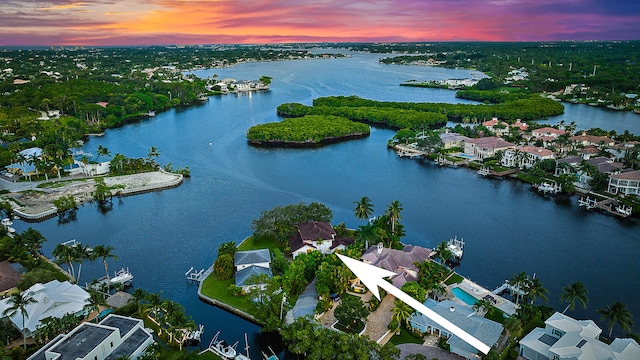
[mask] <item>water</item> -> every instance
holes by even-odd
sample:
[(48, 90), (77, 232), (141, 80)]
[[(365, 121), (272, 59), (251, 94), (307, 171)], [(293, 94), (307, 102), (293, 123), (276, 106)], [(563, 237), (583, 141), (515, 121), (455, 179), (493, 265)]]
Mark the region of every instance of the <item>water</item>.
[(456, 287), (451, 289), (453, 294), (459, 299), (468, 305), (471, 306), (475, 305), (478, 301), (475, 297), (471, 295), (461, 288)]
[[(403, 206), (401, 223), (405, 225), (407, 243), (431, 247), (454, 236), (465, 238), (465, 255), (458, 272), (491, 289), (521, 270), (540, 278), (550, 293), (549, 305), (563, 309), (558, 299), (562, 287), (579, 280), (589, 289), (589, 308), (567, 313), (578, 318), (591, 318), (605, 329), (596, 310), (618, 300), (627, 304), (636, 317), (640, 316), (640, 304), (631, 290), (640, 287), (638, 258), (640, 254), (640, 234), (637, 220), (620, 220), (579, 209), (574, 200), (557, 203), (541, 197), (519, 182), (486, 180), (465, 169), (440, 168), (426, 161), (399, 158), (385, 146), (394, 131), (373, 129), (369, 138), (330, 145), (319, 149), (263, 149), (247, 146), (245, 134), (250, 125), (277, 120), (275, 106), (285, 102), (309, 103), (317, 96), (351, 95), (380, 100), (458, 102), (452, 91), (401, 87), (397, 84), (410, 79), (420, 80), (469, 77), (468, 71), (377, 64), (378, 55), (358, 54), (348, 59), (255, 63), (224, 69), (197, 71), (198, 76), (218, 74), (220, 78), (256, 79), (265, 74), (274, 78), (271, 92), (213, 97), (201, 106), (168, 111), (148, 120), (109, 131), (103, 137), (90, 139), (85, 150), (94, 151), (99, 145), (131, 157), (144, 157), (152, 145), (161, 151), (160, 164), (172, 163), (175, 167), (190, 166), (193, 177), (174, 189), (128, 197), (114, 201), (113, 210), (103, 215), (93, 204), (81, 207), (74, 222), (59, 225), (55, 219), (29, 225), (17, 220), (14, 226), (20, 232), (30, 226), (42, 232), (49, 240), (42, 249), (49, 257), (56, 244), (74, 238), (87, 245), (112, 245), (119, 259), (109, 261), (111, 272), (127, 265), (135, 276), (135, 285), (181, 303), (196, 322), (205, 324), (205, 344), (220, 329), (222, 338), (230, 342), (243, 339), (246, 331), (256, 359), (267, 340), (255, 325), (198, 300), (195, 286), (186, 282), (184, 274), (192, 266), (205, 269), (213, 263), (219, 243), (242, 240), (251, 233), (251, 220), (273, 206), (301, 202), (320, 201), (334, 210), (334, 223), (344, 222), (352, 228), (362, 223), (353, 216), (354, 201), (365, 195), (371, 198), (379, 215), (392, 200), (399, 200)], [(588, 129), (595, 123), (634, 125), (625, 114), (599, 111), (587, 106), (566, 113), (562, 119)], [(104, 270), (101, 262), (84, 264), (81, 282), (102, 276)], [(640, 134), (640, 127), (629, 129)]]

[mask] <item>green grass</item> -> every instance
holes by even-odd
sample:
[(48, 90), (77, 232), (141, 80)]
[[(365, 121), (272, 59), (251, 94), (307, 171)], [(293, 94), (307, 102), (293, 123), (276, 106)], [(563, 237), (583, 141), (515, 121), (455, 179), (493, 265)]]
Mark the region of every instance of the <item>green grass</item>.
[(403, 326), (399, 335), (395, 335), (389, 340), (392, 344), (397, 345), (409, 343), (414, 344), (423, 344), (424, 340), (421, 338), (417, 337), (414, 335), (408, 330)]
[(450, 285), (462, 282), (464, 278), (460, 275), (456, 273), (454, 273), (445, 281), (445, 285)]
[(203, 295), (212, 298), (239, 309), (248, 313), (252, 313), (253, 307), (251, 299), (247, 296), (235, 296), (228, 291), (229, 286), (234, 283), (234, 279), (224, 280), (217, 280), (213, 274), (210, 274), (203, 282), (201, 291)]
[(197, 359), (202, 360), (222, 360), (220, 357), (213, 353), (209, 351), (207, 351), (200, 355), (198, 355)]
[(238, 246), (238, 251), (245, 251), (249, 250), (266, 249), (273, 250), (271, 249), (277, 248), (283, 251), (284, 249), (284, 244), (276, 239), (269, 237), (264, 236), (259, 238), (254, 236), (250, 236), (241, 242)]
[(486, 314), (485, 317), (486, 318), (499, 323), (503, 324), (505, 320), (505, 313), (501, 310), (497, 308), (492, 306)]

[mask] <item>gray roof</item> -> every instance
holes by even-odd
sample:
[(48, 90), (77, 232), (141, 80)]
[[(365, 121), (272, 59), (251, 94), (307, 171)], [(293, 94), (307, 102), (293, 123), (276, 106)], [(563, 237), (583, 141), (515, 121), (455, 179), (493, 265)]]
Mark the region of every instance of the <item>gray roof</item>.
[[(429, 299), (424, 304), (429, 308), (462, 329), (488, 346), (491, 347), (497, 342), (503, 330), (503, 326), (497, 322), (475, 315), (472, 308), (447, 300), (439, 302)], [(470, 353), (476, 353), (479, 351), (461, 339), (454, 335), (452, 335), (447, 342), (452, 347), (458, 348)], [(444, 329), (440, 325), (436, 324), (433, 320), (420, 313), (416, 313), (409, 319), (413, 323), (434, 328)]]
[(270, 279), (273, 275), (271, 269), (253, 265), (244, 269), (237, 271), (235, 277), (235, 282), (236, 286), (243, 287), (241, 286), (246, 286), (246, 283), (252, 276), (257, 275), (266, 274)]
[(407, 278), (411, 276), (402, 269), (407, 269), (418, 272), (418, 268), (413, 263), (427, 261), (432, 250), (418, 246), (407, 245), (401, 250), (384, 248), (380, 249), (376, 246), (372, 246), (362, 255), (361, 259), (377, 267), (380, 267), (393, 272), (404, 277), (406, 281), (402, 282), (402, 284), (393, 284), (402, 286), (404, 282), (414, 280)]
[(267, 262), (270, 263), (271, 259), (269, 249), (258, 249), (260, 250), (240, 251), (235, 252), (234, 261), (235, 266), (244, 265), (248, 265)]
[(120, 338), (125, 340), (121, 343), (104, 360), (115, 359), (124, 356), (131, 356), (144, 344), (152, 340), (152, 335), (143, 329), (142, 320), (138, 319), (111, 314), (98, 324), (85, 322), (76, 327), (73, 331), (66, 335), (60, 335), (46, 345), (36, 353), (29, 358), (29, 360), (42, 360), (46, 359), (45, 352), (50, 351), (60, 355), (56, 360), (68, 360), (83, 359), (93, 351), (108, 337), (115, 332), (119, 332)]
[(69, 359), (74, 360), (79, 358), (81, 359), (88, 355), (92, 351), (110, 335), (116, 330), (114, 329), (104, 328), (92, 323), (85, 322), (75, 329), (73, 333), (61, 342), (55, 345), (51, 350), (61, 355), (57, 360), (65, 360)]

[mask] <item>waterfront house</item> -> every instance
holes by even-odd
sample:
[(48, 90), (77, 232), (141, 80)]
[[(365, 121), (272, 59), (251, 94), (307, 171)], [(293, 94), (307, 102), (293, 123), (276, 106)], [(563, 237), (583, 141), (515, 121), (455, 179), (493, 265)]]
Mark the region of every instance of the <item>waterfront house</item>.
[(354, 243), (354, 240), (350, 238), (336, 238), (336, 233), (330, 223), (324, 222), (311, 221), (298, 224), (296, 233), (288, 239), (290, 249), (294, 258), (299, 254), (311, 251), (319, 251), (324, 254), (333, 253), (334, 251), (343, 249), (350, 244)]
[(613, 194), (632, 195), (640, 195), (640, 170), (636, 170), (624, 171), (613, 174), (609, 176), (609, 180), (608, 191)]
[(237, 251), (234, 256), (234, 266), (236, 267), (236, 271), (239, 271), (251, 266), (257, 266), (265, 268), (270, 268), (271, 257), (268, 249), (258, 249), (260, 250)]
[[(415, 263), (421, 263), (428, 260), (431, 253), (430, 249), (418, 246), (407, 245), (401, 250), (385, 248), (381, 243), (375, 246), (371, 246), (362, 256), (361, 259), (365, 263), (391, 271), (397, 274), (390, 279), (394, 286), (399, 288), (407, 282), (412, 281), (417, 281), (419, 270)], [(354, 285), (358, 286), (358, 280)]]
[[(255, 276), (265, 275), (269, 278), (274, 277), (270, 268), (271, 257), (268, 249), (258, 249), (260, 250), (241, 251), (237, 251), (234, 256), (234, 265), (236, 269), (235, 278), (235, 285), (242, 288), (245, 293), (257, 284), (250, 284), (249, 280)], [(259, 286), (264, 286), (264, 284), (260, 284)]]
[(520, 341), (519, 355), (529, 360), (545, 360), (549, 359), (566, 360), (606, 359), (615, 360), (631, 360), (640, 358), (640, 346), (635, 340), (626, 338), (622, 339), (616, 338), (610, 345), (598, 340), (602, 330), (591, 320), (577, 320), (557, 312), (545, 321), (545, 328), (535, 328)]
[(98, 324), (83, 322), (67, 334), (60, 334), (27, 359), (29, 360), (70, 359), (86, 359), (94, 360), (117, 359), (125, 358), (134, 360), (144, 354), (148, 346), (154, 342), (152, 333), (145, 329), (143, 321), (140, 319), (118, 315), (110, 314)]
[(551, 127), (544, 127), (542, 128), (534, 129), (531, 134), (532, 138), (533, 139), (537, 139), (545, 137), (549, 137), (555, 139), (556, 139), (560, 136), (565, 134), (567, 130), (553, 128)]
[[(26, 313), (24, 325), (21, 311), (18, 311), (9, 317), (11, 321), (18, 330), (25, 333), (27, 337), (33, 336), (43, 320), (49, 317), (61, 318), (67, 314), (73, 314), (77, 316), (85, 315), (86, 311), (86, 307), (89, 303), (89, 294), (83, 289), (77, 285), (69, 283), (68, 281), (61, 282), (56, 279), (44, 284), (40, 283), (35, 284), (23, 292), (31, 295), (35, 301), (25, 307)], [(0, 301), (0, 314), (10, 307), (9, 298), (6, 298)]]
[(501, 163), (505, 166), (523, 168), (528, 168), (533, 166), (536, 162), (548, 159), (553, 159), (554, 155), (553, 151), (544, 148), (532, 146), (521, 146), (514, 149), (509, 149), (505, 150)]
[[(432, 299), (427, 299), (424, 303), (425, 306), (471, 335), (489, 347), (496, 347), (497, 344), (503, 331), (503, 326), (496, 322), (477, 315), (474, 309), (468, 306), (455, 303), (449, 300), (438, 302)], [(467, 359), (478, 359), (480, 356), (479, 351), (458, 337), (452, 334), (443, 327), (423, 314), (416, 312), (409, 319), (410, 327), (414, 330), (424, 333), (447, 338), (447, 342), (450, 346), (450, 351)]]
[(469, 137), (461, 135), (457, 133), (450, 133), (446, 129), (444, 134), (440, 134), (440, 138), (442, 141), (444, 149), (449, 149), (455, 147), (464, 148), (464, 142), (471, 139)]
[(465, 140), (464, 145), (464, 152), (465, 154), (473, 156), (478, 159), (482, 160), (488, 157), (493, 157), (497, 151), (504, 151), (511, 148), (515, 148), (516, 145), (508, 142), (500, 138), (496, 137), (484, 137), (482, 138)]

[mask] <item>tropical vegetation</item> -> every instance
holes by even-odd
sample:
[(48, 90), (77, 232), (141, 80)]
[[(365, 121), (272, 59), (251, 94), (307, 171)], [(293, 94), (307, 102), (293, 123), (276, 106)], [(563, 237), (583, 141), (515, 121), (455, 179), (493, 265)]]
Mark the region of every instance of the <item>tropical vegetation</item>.
[(336, 141), (341, 139), (368, 136), (370, 131), (367, 125), (356, 123), (342, 117), (325, 115), (308, 115), (301, 117), (284, 119), (284, 121), (256, 125), (251, 127), (247, 132), (247, 137), (250, 143), (254, 145), (265, 145), (274, 144), (278, 145), (313, 146), (330, 141)]

